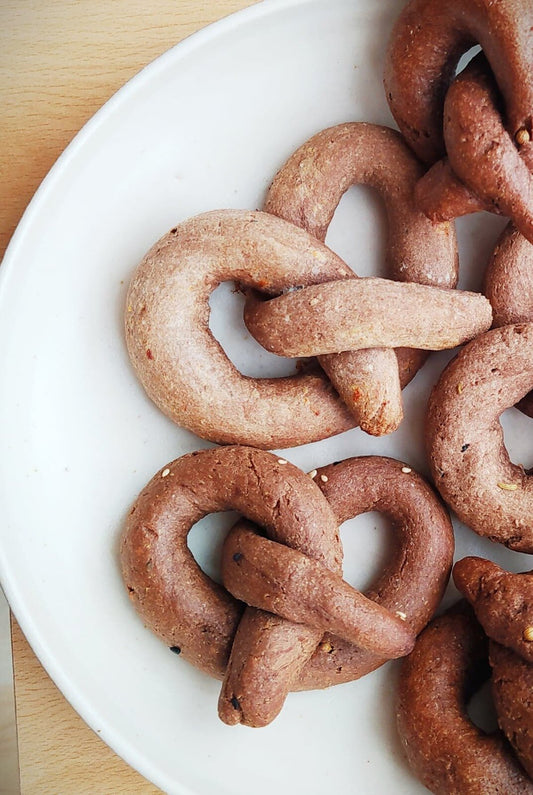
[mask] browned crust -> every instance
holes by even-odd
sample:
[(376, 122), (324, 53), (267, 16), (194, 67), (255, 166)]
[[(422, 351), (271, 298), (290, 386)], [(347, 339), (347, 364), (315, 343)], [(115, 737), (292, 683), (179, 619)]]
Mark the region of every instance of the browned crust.
[(336, 255), (309, 234), (278, 218), (261, 212), (229, 210), (210, 212), (185, 221), (158, 241), (144, 258), (132, 278), (126, 302), (125, 329), (128, 351), (135, 370), (147, 393), (160, 409), (175, 422), (205, 439), (222, 443), (244, 443), (263, 448), (289, 447), (322, 439), (349, 429), (355, 422), (327, 379), (318, 373), (275, 379), (255, 379), (244, 376), (234, 367), (209, 330), (209, 296), (219, 283), (230, 279), (275, 295), (287, 287), (350, 277), (351, 271)]
[(400, 15), (393, 30), (388, 49), (384, 77), (385, 90), (392, 114), (410, 146), (424, 162), (432, 164), (445, 155), (442, 129), (444, 100), (460, 57), (475, 43), (481, 44), (505, 101), (505, 114), (509, 131), (514, 140), (517, 131), (524, 129), (531, 133), (533, 101), (533, 81), (531, 69), (533, 43), (533, 7), (528, 0), (509, 0), (502, 2), (485, 0), (411, 0)]
[[(408, 467), (390, 459), (374, 458), (352, 459), (319, 470), (315, 480), (280, 458), (252, 448), (235, 446), (201, 451), (178, 459), (160, 470), (139, 496), (128, 517), (121, 541), (121, 558), (124, 580), (135, 606), (147, 626), (184, 657), (210, 675), (224, 679), (219, 708), (225, 722), (264, 725), (275, 717), (290, 689), (320, 688), (357, 678), (383, 664), (385, 639), (371, 638), (378, 624), (396, 634), (387, 640), (392, 657), (410, 648), (413, 638), (429, 620), (441, 598), (449, 576), (453, 554), (453, 533), (448, 515), (430, 487)], [(249, 606), (241, 617), (242, 605), (202, 573), (187, 548), (187, 535), (193, 523), (209, 512), (234, 508), (262, 527), (272, 541), (289, 546), (316, 562), (302, 564), (316, 573), (325, 567), (334, 574), (330, 580), (337, 634), (325, 633), (321, 622), (298, 623)], [(342, 554), (337, 531), (338, 522), (368, 510), (380, 510), (392, 519), (396, 535), (392, 558), (365, 598), (339, 581)], [(227, 542), (232, 564), (248, 563), (249, 548), (233, 550), (234, 534)], [(341, 613), (348, 597), (355, 599), (352, 618)], [(251, 603), (272, 606), (263, 592), (260, 600), (251, 599)], [(301, 569), (303, 558), (296, 556), (291, 564)]]
[(488, 560), (475, 557), (468, 557), (456, 562), (453, 573), (455, 583), (473, 607), (476, 617), (490, 641), (489, 658), (492, 671), (492, 691), (499, 724), (528, 773), (532, 775), (533, 769), (533, 576), (531, 572), (519, 574), (510, 573)]
[(533, 666), (511, 650), (494, 642), (490, 642), (490, 661), (492, 669), (492, 690), (500, 726), (506, 735), (527, 772), (533, 779)]
[(528, 630), (533, 634), (533, 573), (514, 574), (506, 571), (490, 561), (476, 557), (466, 557), (456, 563), (453, 572), (454, 581), (458, 588), (471, 604), (479, 621), (488, 637), (513, 650), (531, 664), (533, 660), (533, 639), (528, 641)]
[(415, 189), (415, 196), (418, 205), (430, 220), (435, 221), (451, 220), (466, 215), (484, 210), (497, 212), (497, 208), (484, 202), (470, 190), (457, 176), (452, 169), (447, 158), (443, 158), (435, 163), (418, 182)]
[(502, 733), (486, 734), (472, 723), (467, 714), (466, 708), (469, 698), (487, 676), (487, 640), (467, 607), (463, 603), (430, 623), (417, 640), (414, 650), (402, 664), (399, 686), (397, 721), (399, 731), (410, 766), (425, 786), (436, 795), (518, 795), (533, 792), (533, 785), (516, 760)]
[(509, 223), (502, 232), (491, 257), (485, 274), (483, 291), (493, 306), (493, 325), (497, 327), (518, 323), (525, 323), (533, 321), (533, 245), (517, 230), (513, 224)]
[[(413, 189), (423, 170), (398, 133), (386, 127), (358, 122), (339, 124), (319, 132), (295, 151), (277, 174), (267, 195), (265, 210), (305, 229), (322, 241), (326, 238), (328, 228), (342, 195), (353, 184), (365, 184), (375, 189), (384, 201), (388, 222), (386, 257), (386, 274), (393, 279), (454, 287), (457, 281), (457, 248), (454, 228), (449, 223), (433, 224), (415, 207)], [(324, 355), (319, 360), (331, 381), (363, 430), (375, 435), (389, 433), (397, 428), (403, 416), (400, 390), (406, 380), (398, 377), (398, 367), (391, 350), (375, 349), (367, 352), (354, 351)], [(412, 350), (408, 369), (410, 377), (415, 374), (423, 359)]]
[(245, 322), (250, 332), (269, 351), (289, 357), (308, 356), (375, 347), (412, 347), (430, 350), (440, 350), (455, 347), (489, 329), (492, 323), (492, 309), (488, 300), (476, 293), (440, 288), (414, 283), (402, 283), (379, 278), (363, 278), (316, 285), (266, 301), (249, 301), (245, 309)]
[(533, 552), (533, 482), (522, 467), (511, 463), (505, 447), (499, 416), (507, 408), (513, 405), (527, 393), (533, 384), (533, 324), (518, 324), (489, 331), (469, 343), (444, 370), (430, 397), (426, 422), (426, 440), (428, 457), (434, 481), (441, 494), (460, 519), (476, 532), (518, 551)]
[(453, 82), (446, 97), (445, 106), (444, 134), (448, 159), (453, 172), (485, 207), (512, 219), (514, 223), (529, 240), (533, 241), (533, 176), (529, 170), (533, 165), (531, 158), (526, 162), (525, 156), (531, 153), (531, 144), (522, 148), (522, 157), (514, 140), (504, 126), (500, 110), (497, 90), (485, 59), (478, 56)]
[[(533, 246), (510, 222), (501, 234), (488, 265), (485, 275), (483, 292), (490, 301), (493, 308), (493, 327), (533, 321)], [(533, 416), (533, 393), (529, 392), (516, 406), (528, 416)]]

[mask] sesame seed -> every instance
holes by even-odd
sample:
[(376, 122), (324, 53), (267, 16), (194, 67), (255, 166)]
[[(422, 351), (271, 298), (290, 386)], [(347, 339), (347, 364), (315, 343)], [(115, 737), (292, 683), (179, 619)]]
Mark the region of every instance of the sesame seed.
[(503, 490), (511, 491), (515, 491), (519, 488), (517, 484), (511, 484), (502, 482), (498, 482), (498, 487)]
[(457, 385), (457, 393), (460, 394), (461, 394), (464, 388), (464, 386), (462, 382), (459, 382)]
[(168, 468), (166, 468), (162, 471), (161, 476), (162, 478), (167, 477), (170, 473), (170, 469)]
[(396, 615), (403, 621), (406, 621), (407, 617), (406, 613), (405, 613), (402, 611), (396, 611)]
[(277, 464), (283, 465), (288, 463), (287, 460), (279, 458), (277, 462), (279, 463)]
[(309, 476), (313, 479), (315, 478), (317, 474), (317, 470), (315, 469), (313, 469), (309, 474)]
[(310, 306), (314, 306), (318, 304), (320, 301), (321, 300), (317, 297), (314, 297), (310, 299), (309, 304)]
[(528, 642), (533, 642), (533, 626), (527, 626), (524, 630), (523, 635), (523, 639)]
[(328, 477), (325, 475), (321, 475), (320, 477), (321, 481), (325, 483), (328, 482)]
[(412, 472), (412, 470), (410, 467), (404, 466), (401, 470), (403, 474), (408, 474)]
[(325, 641), (321, 643), (319, 647), (321, 651), (328, 653), (332, 651), (333, 647), (329, 641)]
[(531, 138), (529, 133), (526, 128), (520, 128), (517, 132), (515, 137), (516, 143), (520, 146), (524, 145), (530, 142)]

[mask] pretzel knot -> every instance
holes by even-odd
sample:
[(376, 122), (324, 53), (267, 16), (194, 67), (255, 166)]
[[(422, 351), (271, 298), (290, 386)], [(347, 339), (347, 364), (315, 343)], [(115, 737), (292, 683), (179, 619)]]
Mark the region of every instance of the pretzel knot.
[[(283, 459), (252, 448), (237, 446), (200, 451), (176, 460), (160, 471), (140, 494), (129, 515), (121, 540), (121, 559), (124, 579), (131, 597), (144, 622), (174, 650), (207, 673), (223, 680), (218, 712), (224, 721), (262, 727), (276, 717), (289, 690), (319, 688), (359, 678), (389, 659), (407, 654), (439, 603), (449, 575), (453, 554), (453, 530), (447, 513), (428, 485), (414, 472), (397, 461), (375, 457), (352, 459), (320, 469), (313, 479)], [(380, 510), (392, 519), (396, 535), (392, 560), (365, 596), (342, 580), (342, 552), (337, 523), (368, 510)], [(235, 508), (251, 521), (240, 521), (230, 532), (224, 544), (222, 568), (225, 589), (213, 582), (199, 569), (187, 546), (187, 534), (194, 523), (207, 513)]]
[[(414, 650), (404, 662), (400, 673), (397, 712), (398, 727), (410, 765), (423, 783), (435, 793), (469, 795), (501, 792), (507, 795), (532, 795), (533, 783), (529, 777), (533, 772), (533, 706), (531, 700), (533, 674), (533, 573), (511, 574), (490, 561), (469, 556), (454, 564), (453, 577), (457, 588), (466, 597), (430, 622), (418, 638)], [(467, 707), (472, 696), (489, 677), (498, 726), (495, 731), (482, 731), (470, 718)]]
[[(491, 326), (490, 304), (480, 295), (451, 291), (457, 279), (456, 240), (449, 224), (431, 224), (414, 205), (414, 185), (423, 172), (396, 132), (372, 125), (347, 124), (321, 132), (294, 154), (277, 175), (267, 199), (269, 213), (232, 210), (210, 212), (185, 221), (162, 238), (146, 255), (133, 277), (127, 298), (126, 337), (130, 358), (148, 394), (169, 417), (201, 437), (221, 443), (243, 443), (270, 449), (303, 444), (334, 435), (358, 424), (376, 436), (395, 430), (402, 418), (400, 389), (412, 378), (425, 357), (424, 350), (454, 347)], [(261, 316), (274, 334), (273, 301), (263, 305), (257, 294), (248, 297), (245, 322), (264, 346), (289, 356), (317, 356), (330, 381), (322, 371), (281, 379), (250, 379), (237, 372), (209, 330), (209, 296), (221, 281), (233, 280), (268, 297), (279, 296), (282, 315), (279, 351), (261, 330)], [(344, 190), (357, 181), (370, 183), (384, 196), (389, 218), (389, 274), (403, 283), (380, 279), (357, 279), (352, 270), (321, 241)], [(285, 331), (289, 326), (306, 336), (306, 346), (286, 347)], [(291, 313), (287, 307), (294, 304), (303, 315)], [(309, 319), (306, 306), (314, 309)]]
[[(432, 220), (450, 219), (482, 208), (509, 216), (526, 237), (533, 242), (533, 221), (530, 198), (533, 187), (533, 81), (531, 67), (533, 40), (533, 8), (529, 0), (498, 2), (491, 0), (452, 0), (444, 4), (438, 0), (411, 0), (397, 20), (389, 45), (384, 82), (391, 111), (410, 146), (420, 159), (432, 167), (417, 187), (417, 198), (422, 208)], [(484, 51), (454, 79), (460, 57), (477, 42)]]

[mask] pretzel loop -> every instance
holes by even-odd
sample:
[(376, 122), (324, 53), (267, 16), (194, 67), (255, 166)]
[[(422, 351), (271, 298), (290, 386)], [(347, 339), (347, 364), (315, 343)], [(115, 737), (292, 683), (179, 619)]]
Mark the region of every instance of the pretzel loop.
[(439, 0), (411, 0), (397, 19), (391, 38), (385, 66), (384, 85), (391, 112), (409, 144), (421, 160), (431, 165), (445, 154), (442, 126), (444, 100), (461, 56), (475, 44), (480, 44), (494, 74), (504, 100), (507, 126), (517, 145), (529, 146), (532, 137), (533, 83), (531, 72), (531, 60), (533, 45), (533, 9), (529, 0), (509, 0), (505, 2), (490, 0), (448, 0), (445, 4)]
[(451, 85), (445, 100), (444, 131), (448, 160), (436, 163), (417, 184), (416, 194), (419, 205), (433, 220), (451, 219), (474, 211), (485, 210), (509, 217), (529, 240), (533, 242), (533, 214), (531, 208), (531, 197), (533, 193), (533, 144), (517, 149), (515, 141), (505, 127), (499, 107), (500, 103), (496, 85), (483, 56), (477, 56)]
[(426, 439), (429, 461), (434, 481), (442, 496), (463, 522), (476, 532), (517, 551), (533, 553), (533, 478), (520, 466), (512, 463), (506, 450), (499, 418), (504, 411), (526, 395), (533, 387), (533, 322), (506, 326), (485, 333), (466, 345), (444, 370), (430, 396), (426, 421)]
[[(533, 56), (533, 7), (528, 0), (507, 0), (501, 3), (490, 0), (453, 0), (444, 4), (436, 0), (411, 0), (397, 20), (388, 49), (384, 80), (389, 106), (405, 138), (417, 156), (431, 167), (418, 186), (416, 192), (419, 205), (432, 220), (446, 220), (483, 209), (509, 216), (526, 237), (533, 242), (533, 217), (531, 211), (531, 197), (533, 189), (533, 80), (531, 68)], [(477, 42), (484, 50), (455, 78), (455, 72), (460, 58)]]
[[(321, 283), (357, 279), (352, 270), (323, 243), (332, 217), (344, 192), (354, 183), (367, 183), (383, 197), (388, 217), (387, 270), (392, 279), (450, 288), (457, 282), (457, 244), (452, 224), (430, 222), (414, 204), (414, 186), (424, 172), (397, 132), (374, 124), (351, 123), (324, 130), (298, 149), (276, 175), (265, 202), (265, 212), (223, 211), (207, 213), (185, 221), (159, 240), (145, 256), (131, 280), (125, 317), (127, 350), (144, 389), (164, 413), (202, 438), (221, 443), (242, 443), (269, 449), (304, 444), (328, 437), (358, 425), (370, 434), (381, 435), (395, 430), (402, 418), (401, 390), (413, 377), (428, 355), (419, 349), (398, 348), (396, 354), (378, 339), (372, 349), (338, 348), (318, 357), (322, 370), (282, 379), (251, 379), (240, 374), (225, 355), (209, 330), (209, 295), (223, 281), (234, 280), (244, 288), (268, 296)], [(248, 298), (246, 312), (250, 313), (258, 298)]]
[[(439, 602), (447, 582), (453, 555), (453, 533), (448, 515), (427, 484), (410, 469), (391, 459), (371, 458), (352, 459), (319, 470), (317, 482), (281, 458), (252, 448), (236, 446), (206, 450), (180, 458), (160, 471), (145, 488), (131, 510), (120, 542), (123, 577), (135, 606), (145, 622), (164, 642), (210, 675), (223, 679), (219, 708), (220, 717), (228, 723), (242, 722), (255, 726), (265, 725), (277, 715), (289, 690), (322, 687), (360, 677), (391, 658), (406, 654)], [(392, 518), (397, 534), (393, 559), (365, 597), (341, 579), (342, 552), (336, 525), (344, 519), (368, 510), (381, 510)], [(249, 605), (242, 613), (242, 604), (204, 575), (193, 559), (185, 542), (191, 525), (207, 512), (234, 508), (262, 527), (268, 539), (257, 536), (257, 529), (242, 521), (230, 532), (223, 549), (223, 579), (228, 588)]]
[[(377, 191), (385, 205), (388, 227), (385, 272), (392, 279), (454, 288), (457, 281), (457, 247), (454, 227), (447, 223), (430, 223), (414, 203), (414, 187), (424, 171), (397, 132), (386, 127), (353, 121), (320, 131), (296, 150), (276, 175), (268, 193), (264, 210), (305, 229), (320, 240), (325, 241), (330, 223), (343, 194), (354, 184), (365, 184)], [(425, 355), (419, 350), (399, 348), (395, 358), (391, 350), (373, 349), (320, 355), (319, 361), (335, 388), (362, 428), (369, 433), (379, 435), (395, 430), (402, 418), (401, 390), (416, 373), (425, 360)], [(251, 296), (246, 307), (250, 313), (253, 300)]]

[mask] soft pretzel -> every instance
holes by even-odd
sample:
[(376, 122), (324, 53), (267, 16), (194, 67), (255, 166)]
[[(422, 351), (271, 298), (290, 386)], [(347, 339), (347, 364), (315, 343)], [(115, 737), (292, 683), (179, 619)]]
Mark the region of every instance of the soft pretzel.
[(185, 221), (158, 241), (146, 255), (134, 274), (129, 288), (125, 315), (126, 341), (132, 363), (147, 393), (163, 412), (180, 425), (192, 431), (202, 438), (221, 443), (244, 443), (263, 448), (283, 448), (311, 442), (342, 432), (354, 426), (355, 421), (323, 375), (304, 373), (280, 379), (255, 379), (244, 376), (234, 367), (209, 330), (209, 296), (219, 283), (230, 279), (275, 295), (292, 286), (349, 277), (351, 272), (341, 259), (309, 234), (287, 222), (265, 213), (229, 210), (210, 212)]
[(447, 93), (444, 108), (444, 134), (448, 159), (436, 163), (416, 185), (416, 197), (420, 207), (432, 220), (455, 217), (480, 210), (486, 210), (509, 217), (528, 239), (533, 240), (533, 213), (532, 209), (533, 187), (533, 145), (518, 150), (514, 140), (506, 129), (501, 115), (499, 94), (485, 58), (481, 55), (475, 58), (455, 80)]
[[(263, 209), (307, 230), (321, 241), (325, 241), (329, 225), (343, 194), (353, 184), (365, 184), (374, 188), (383, 199), (387, 214), (388, 230), (385, 275), (393, 279), (454, 288), (457, 282), (457, 248), (454, 227), (447, 223), (431, 223), (415, 205), (413, 195), (415, 184), (424, 171), (399, 134), (387, 127), (352, 121), (320, 131), (294, 152), (277, 174), (268, 193)], [(394, 430), (403, 417), (400, 389), (416, 372), (426, 357), (419, 351), (399, 349), (400, 379), (396, 360), (390, 350), (376, 349), (319, 357), (320, 364), (362, 428), (375, 435)]]
[(495, 642), (490, 643), (490, 661), (492, 669), (492, 691), (499, 724), (528, 774), (533, 780), (533, 706), (531, 702), (531, 694), (533, 690), (533, 665), (527, 662), (513, 651)]
[[(311, 477), (268, 452), (235, 446), (202, 451), (179, 459), (158, 472), (137, 499), (128, 517), (121, 541), (122, 572), (131, 597), (144, 622), (171, 647), (206, 673), (224, 680), (218, 711), (225, 722), (264, 725), (275, 717), (290, 689), (320, 688), (358, 678), (393, 657), (409, 652), (415, 637), (434, 612), (447, 583), (453, 555), (453, 533), (449, 517), (430, 487), (409, 468), (391, 459), (370, 458), (354, 459), (321, 469)], [(337, 529), (338, 522), (367, 510), (380, 510), (392, 518), (397, 535), (389, 564), (365, 597), (340, 580), (342, 554)], [(204, 575), (191, 556), (186, 539), (191, 525), (208, 512), (234, 508), (261, 526), (270, 540), (256, 537), (257, 529), (241, 523), (229, 535), (224, 546), (223, 582), (252, 605), (242, 613), (242, 604)], [(283, 582), (299, 579), (299, 589), (285, 596)], [(251, 582), (243, 585), (243, 571), (250, 571)], [(265, 590), (265, 581), (272, 582), (273, 590)], [(326, 623), (337, 633), (324, 632)], [(328, 605), (322, 616), (320, 606)]]
[(473, 694), (489, 676), (487, 639), (466, 603), (461, 602), (430, 623), (417, 640), (414, 651), (403, 662), (400, 675), (397, 714), (398, 729), (410, 766), (423, 784), (436, 795), (532, 795), (533, 785), (514, 756), (502, 732), (485, 733), (468, 718), (467, 704)]
[(531, 65), (533, 58), (533, 7), (529, 0), (449, 0), (411, 0), (400, 15), (393, 30), (388, 49), (384, 77), (385, 90), (392, 114), (409, 144), (421, 160), (431, 165), (445, 155), (442, 124), (444, 100), (461, 56), (474, 44), (480, 44), (494, 74), (504, 101), (506, 127), (519, 148), (532, 147), (533, 79)]
[(533, 643), (529, 639), (529, 629), (533, 629), (533, 573), (514, 574), (506, 571), (491, 561), (476, 557), (466, 557), (456, 563), (453, 572), (454, 581), (458, 588), (474, 609), (478, 620), (486, 633), (491, 639), (512, 650), (529, 663), (533, 663)]
[(456, 585), (473, 607), (477, 618), (490, 640), (489, 658), (492, 669), (492, 689), (499, 724), (528, 773), (533, 777), (533, 704), (531, 696), (533, 689), (533, 572), (513, 574), (482, 558), (468, 557), (457, 562), (453, 572)]
[(530, 157), (528, 163), (518, 150), (514, 141), (505, 128), (500, 111), (497, 90), (485, 59), (479, 56), (453, 82), (446, 97), (445, 108), (444, 133), (448, 158), (451, 168), (455, 174), (481, 203), (482, 207), (510, 218), (519, 229), (529, 240), (533, 240), (533, 181), (531, 153), (532, 147), (526, 150)]
[(518, 551), (533, 552), (533, 480), (522, 467), (511, 463), (505, 447), (499, 417), (504, 410), (519, 401), (533, 387), (533, 323), (507, 326), (489, 331), (467, 344), (445, 369), (430, 396), (426, 422), (426, 439), (429, 462), (435, 484), (443, 497), (462, 521), (478, 533)]
[(245, 309), (245, 322), (252, 335), (269, 351), (289, 357), (310, 356), (348, 350), (381, 347), (415, 347), (428, 350), (439, 350), (456, 347), (490, 328), (492, 321), (492, 310), (488, 300), (476, 293), (432, 287), (415, 283), (403, 283), (377, 278), (362, 278), (316, 285), (266, 301), (257, 300), (248, 303)]
[[(373, 456), (350, 459), (317, 470), (315, 479), (333, 508), (339, 523), (365, 512), (375, 510), (383, 513), (391, 520), (395, 535), (391, 557), (385, 569), (366, 593), (367, 597), (402, 619), (415, 634), (421, 631), (433, 615), (447, 584), (454, 546), (453, 533), (448, 515), (426, 482), (410, 468), (395, 460)], [(302, 671), (294, 690), (322, 688), (357, 679), (374, 670), (386, 661), (384, 656), (352, 643), (328, 631)], [(255, 669), (257, 648), (250, 644), (250, 635), (239, 627), (232, 653), (237, 658), (226, 676), (219, 706), (227, 721), (238, 721), (241, 715), (232, 708), (232, 697), (254, 699), (253, 687), (246, 687), (248, 671)], [(236, 569), (241, 562), (239, 544), (241, 532), (238, 528), (228, 536), (224, 558), (225, 581), (232, 587), (238, 574)], [(247, 666), (241, 665), (244, 660), (248, 660)], [(369, 624), (365, 631), (373, 631)]]
[[(342, 554), (335, 516), (314, 481), (288, 462), (269, 453), (242, 446), (228, 446), (186, 455), (169, 464), (156, 474), (137, 499), (128, 517), (121, 543), (121, 556), (123, 575), (132, 599), (147, 625), (171, 647), (179, 647), (184, 657), (211, 675), (219, 677), (223, 676), (242, 606), (221, 587), (212, 582), (196, 564), (187, 545), (187, 535), (193, 524), (208, 513), (224, 510), (237, 510), (266, 529), (274, 539), (284, 541), (297, 532), (305, 552), (333, 570), (340, 571)], [(312, 630), (307, 639), (309, 655), (316, 646), (322, 633)]]
[[(533, 246), (510, 222), (502, 232), (490, 260), (485, 274), (483, 291), (491, 303), (493, 310), (493, 323), (495, 327), (533, 321)], [(516, 406), (528, 416), (533, 416), (533, 393), (529, 392)]]
[[(135, 272), (128, 291), (126, 314), (126, 339), (131, 360), (146, 391), (158, 406), (175, 421), (203, 438), (224, 443), (243, 442), (259, 447), (286, 447), (306, 443), (339, 433), (355, 425), (355, 421), (324, 378), (307, 373), (283, 379), (254, 379), (242, 376), (231, 363), (209, 330), (209, 295), (221, 281), (232, 279), (270, 294), (323, 281), (346, 281), (354, 274), (335, 254), (308, 233), (285, 221), (266, 213), (242, 211), (218, 211), (198, 216), (181, 224), (161, 239), (147, 254)], [(486, 300), (480, 297), (468, 299), (437, 288), (421, 287), (448, 296), (451, 307), (466, 300), (475, 309)], [(339, 347), (338, 369), (344, 375), (347, 367), (346, 347)], [(402, 363), (401, 376), (407, 382), (413, 370), (412, 357)], [(485, 318), (490, 308), (487, 301), (480, 315)], [(334, 358), (329, 359), (329, 371), (336, 367)], [(458, 319), (457, 314), (450, 318), (453, 339), (453, 321)], [(367, 375), (364, 371), (358, 375), (362, 383)], [(474, 327), (479, 330), (478, 320), (473, 317)], [(352, 383), (352, 394), (360, 388)]]

